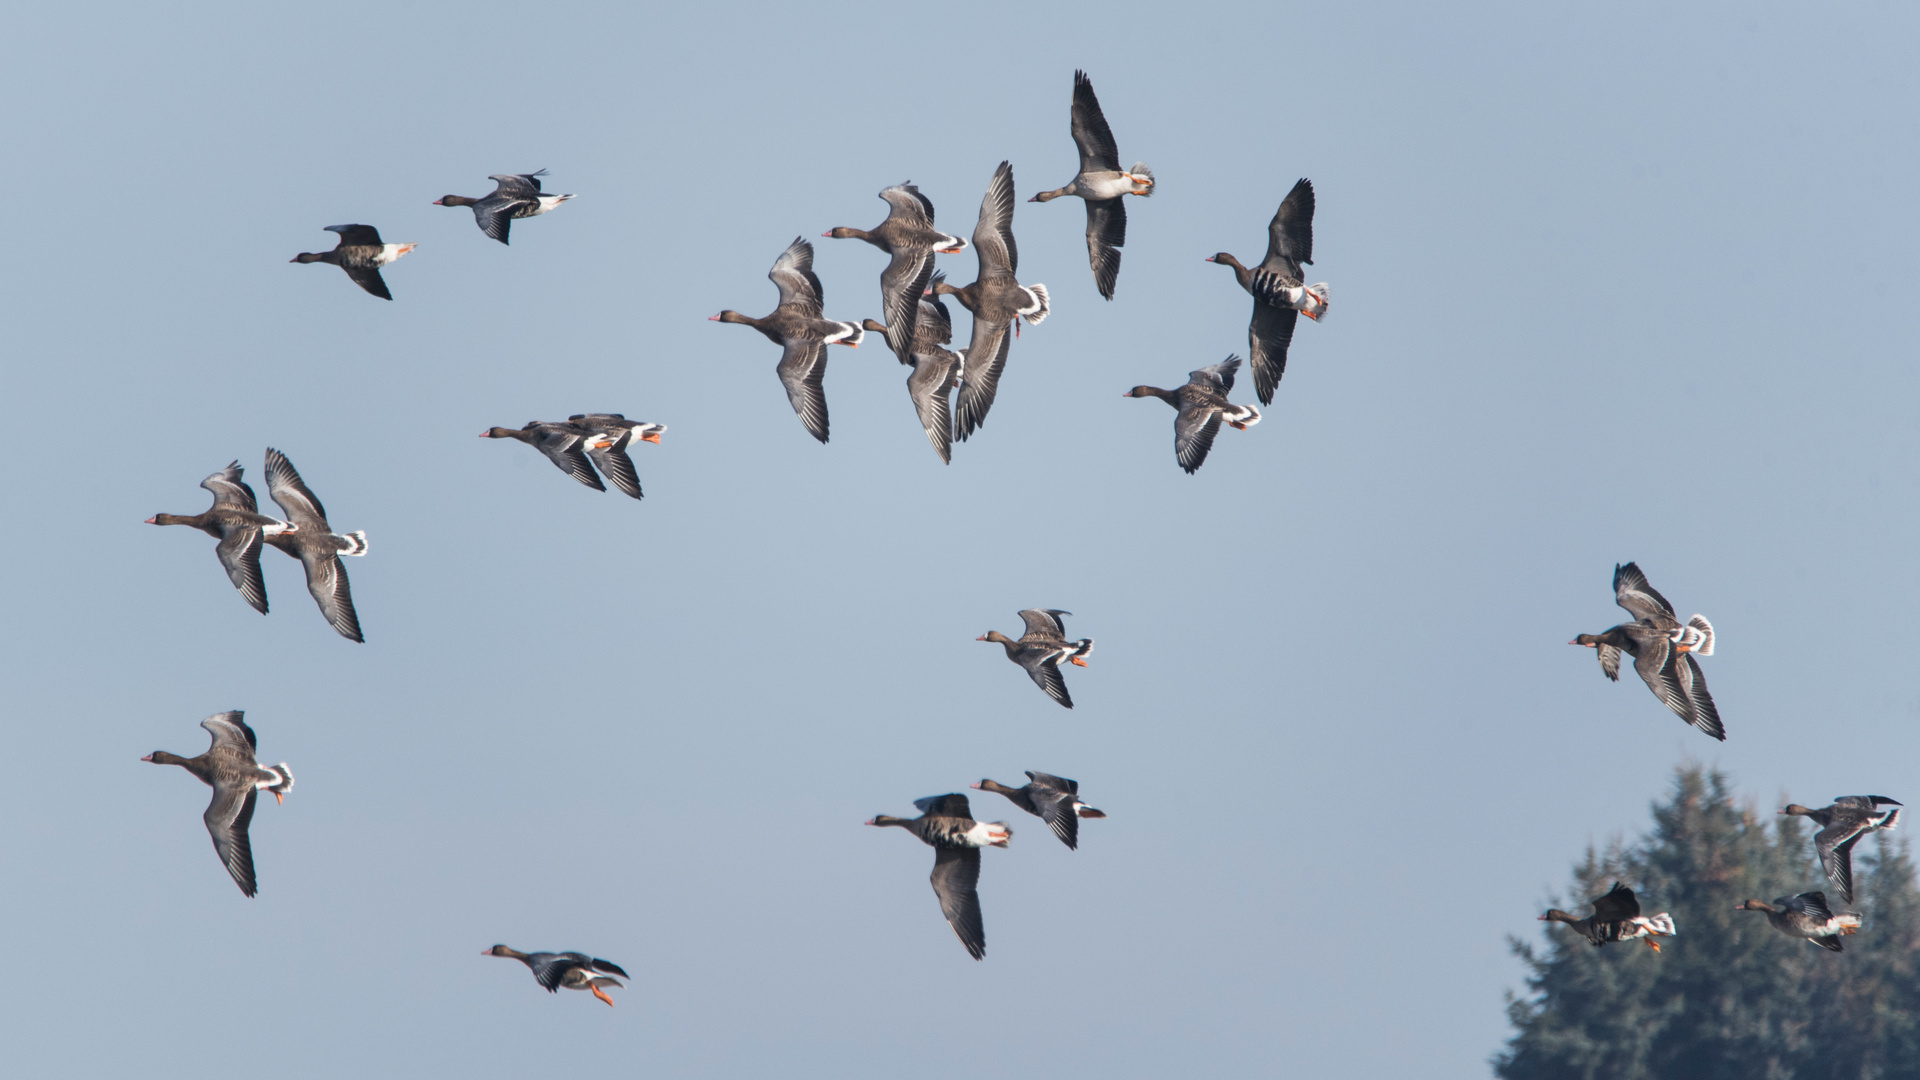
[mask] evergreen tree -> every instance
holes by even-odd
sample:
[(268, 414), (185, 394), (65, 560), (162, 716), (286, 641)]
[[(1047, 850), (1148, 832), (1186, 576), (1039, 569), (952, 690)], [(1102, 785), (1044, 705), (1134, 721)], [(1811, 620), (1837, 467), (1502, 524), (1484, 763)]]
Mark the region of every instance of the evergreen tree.
[(1584, 915), (1586, 902), (1620, 879), (1636, 890), (1644, 913), (1671, 912), (1679, 935), (1661, 939), (1662, 954), (1630, 941), (1595, 949), (1581, 936), (1549, 922), (1544, 950), (1516, 939), (1512, 947), (1528, 969), (1528, 997), (1509, 1000), (1509, 1018), (1517, 1033), (1494, 1062), (1496, 1076), (1510, 1080), (1920, 1080), (1920, 895), (1906, 841), (1879, 840), (1856, 848), (1856, 900), (1865, 924), (1836, 955), (1774, 931), (1763, 914), (1733, 910), (1741, 902), (1827, 888), (1802, 821), (1736, 805), (1725, 776), (1696, 767), (1678, 769), (1670, 801), (1653, 807), (1654, 828), (1635, 845), (1588, 852), (1574, 871), (1574, 894), (1557, 905)]

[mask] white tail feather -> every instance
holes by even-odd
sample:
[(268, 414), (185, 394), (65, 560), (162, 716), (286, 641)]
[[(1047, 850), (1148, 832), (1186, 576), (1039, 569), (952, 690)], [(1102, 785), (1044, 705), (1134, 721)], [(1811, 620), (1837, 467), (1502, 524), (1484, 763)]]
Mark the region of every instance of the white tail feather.
[(365, 532), (359, 530), (342, 535), (336, 533), (334, 538), (339, 547), (339, 555), (361, 556), (365, 555), (368, 549), (368, 545)]
[(1132, 192), (1135, 194), (1144, 197), (1153, 195), (1156, 183), (1151, 169), (1143, 162), (1136, 162), (1127, 173), (1139, 184), (1144, 185), (1144, 190)]
[(1636, 918), (1635, 922), (1644, 926), (1649, 932), (1660, 935), (1673, 935), (1677, 934), (1671, 915), (1663, 912), (1653, 916)]
[(1252, 426), (1260, 422), (1261, 416), (1258, 410), (1249, 405), (1230, 405), (1222, 410), (1222, 418), (1229, 422), (1243, 428)]
[(1688, 627), (1698, 632), (1698, 639), (1692, 651), (1697, 655), (1704, 656), (1711, 656), (1714, 651), (1714, 632), (1710, 623), (1703, 615), (1695, 614), (1688, 620)]
[(1036, 311), (1023, 314), (1029, 325), (1039, 325), (1050, 312), (1050, 299), (1047, 287), (1043, 284), (1036, 283), (1025, 287), (1038, 300), (1038, 307)]

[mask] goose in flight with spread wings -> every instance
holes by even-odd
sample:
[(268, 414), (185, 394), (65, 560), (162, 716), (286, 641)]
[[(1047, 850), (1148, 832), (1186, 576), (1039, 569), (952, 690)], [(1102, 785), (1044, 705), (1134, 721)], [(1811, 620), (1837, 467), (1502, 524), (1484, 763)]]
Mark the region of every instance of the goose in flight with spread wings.
[(481, 954), (521, 960), (531, 970), (540, 986), (555, 994), (559, 988), (591, 991), (593, 995), (611, 1007), (616, 1003), (603, 991), (603, 987), (622, 987), (621, 978), (632, 978), (618, 965), (577, 952), (545, 952), (523, 953), (502, 944), (497, 944)]
[(1265, 259), (1256, 268), (1248, 269), (1233, 255), (1223, 251), (1205, 260), (1232, 268), (1240, 286), (1255, 299), (1249, 327), (1249, 347), (1256, 392), (1261, 403), (1270, 405), (1277, 385), (1284, 373), (1289, 348), (1300, 313), (1316, 321), (1327, 311), (1329, 296), (1327, 283), (1304, 284), (1302, 264), (1312, 264), (1312, 222), (1315, 206), (1314, 190), (1309, 180), (1302, 177), (1284, 199), (1269, 225), (1269, 243)]
[(271, 447), (266, 450), (266, 472), (270, 496), (295, 527), (266, 538), (268, 542), (303, 564), (309, 591), (332, 627), (342, 636), (356, 642), (364, 642), (351, 595), (349, 581), (339, 556), (362, 556), (369, 550), (364, 530), (339, 535), (331, 530), (324, 508), (284, 454)]
[(910, 182), (886, 188), (878, 194), (889, 206), (889, 217), (872, 231), (838, 226), (822, 235), (831, 238), (853, 238), (863, 240), (890, 254), (890, 262), (879, 276), (888, 345), (903, 364), (911, 362), (920, 299), (933, 272), (935, 253), (958, 254), (968, 242), (934, 228), (934, 210), (931, 201)]
[(1087, 214), (1086, 241), (1097, 290), (1106, 300), (1112, 299), (1126, 236), (1126, 212), (1122, 200), (1125, 195), (1151, 196), (1155, 189), (1155, 180), (1146, 163), (1136, 162), (1130, 169), (1121, 171), (1116, 143), (1085, 71), (1075, 71), (1071, 113), (1071, 133), (1079, 152), (1080, 170), (1067, 186), (1035, 195), (1027, 201), (1044, 203), (1063, 196), (1078, 196), (1084, 200)]
[(1057, 837), (1071, 850), (1077, 850), (1078, 818), (1106, 818), (1105, 813), (1084, 803), (1078, 796), (1078, 782), (1040, 772), (1028, 770), (1029, 783), (1019, 788), (1012, 788), (989, 779), (983, 779), (970, 787), (1004, 795), (1021, 809), (1044, 820)]
[(1583, 935), (1597, 948), (1611, 942), (1641, 939), (1656, 952), (1662, 951), (1655, 937), (1675, 935), (1676, 931), (1670, 914), (1664, 912), (1651, 916), (1642, 916), (1638, 900), (1633, 890), (1616, 881), (1609, 893), (1590, 901), (1594, 913), (1583, 919), (1558, 909), (1549, 909), (1539, 920), (1563, 922)]
[(866, 333), (860, 325), (823, 318), (823, 287), (812, 269), (813, 247), (803, 238), (796, 238), (777, 260), (768, 276), (779, 289), (780, 302), (774, 312), (758, 319), (729, 309), (710, 317), (710, 321), (749, 325), (784, 349), (776, 369), (792, 406), (809, 433), (824, 445), (829, 439), (829, 421), (823, 386), (827, 345), (841, 344), (857, 348)]
[(1251, 406), (1234, 404), (1226, 400), (1242, 360), (1236, 356), (1230, 356), (1220, 363), (1192, 371), (1188, 382), (1172, 391), (1140, 384), (1123, 395), (1131, 398), (1157, 397), (1176, 408), (1175, 427), (1176, 462), (1190, 475), (1204, 463), (1222, 421), (1239, 431), (1261, 421), (1260, 412)]
[(380, 268), (407, 254), (416, 247), (415, 243), (392, 244), (383, 242), (375, 227), (361, 224), (326, 226), (326, 231), (338, 233), (340, 237), (334, 250), (318, 253), (300, 253), (289, 262), (304, 264), (318, 262), (330, 263), (343, 269), (350, 278), (367, 292), (377, 297), (392, 301), (392, 296), (380, 273)]
[(983, 959), (985, 946), (983, 923), (977, 890), (981, 849), (987, 846), (1008, 847), (1013, 832), (1005, 822), (978, 822), (972, 819), (968, 798), (961, 793), (916, 799), (915, 805), (923, 814), (915, 819), (878, 815), (866, 822), (867, 826), (901, 826), (935, 849), (936, 859), (930, 880), (945, 916), (968, 953), (976, 960)]
[(243, 470), (236, 461), (202, 481), (200, 485), (214, 494), (214, 504), (206, 511), (197, 515), (157, 514), (145, 520), (149, 525), (189, 525), (217, 538), (216, 555), (231, 580), (248, 604), (264, 615), (268, 612), (268, 601), (258, 559), (263, 537), (277, 535), (293, 527), (290, 523), (259, 514), (255, 493), (242, 479)]
[(1027, 631), (1017, 640), (1008, 638), (995, 629), (975, 639), (1002, 645), (1009, 660), (1023, 667), (1037, 685), (1062, 706), (1070, 709), (1074, 707), (1058, 665), (1063, 660), (1084, 668), (1094, 645), (1093, 639), (1065, 640), (1062, 617), (1072, 613), (1056, 609), (1026, 609), (1019, 612)]
[(1013, 178), (1009, 162), (1000, 162), (983, 199), (973, 241), (979, 268), (975, 282), (959, 289), (940, 281), (932, 289), (935, 295), (953, 295), (974, 317), (959, 393), (956, 436), (964, 441), (982, 424), (993, 403), (1013, 338), (1017, 335), (1020, 318), (1038, 326), (1051, 310), (1048, 290), (1044, 284), (1022, 285), (1017, 281), (1018, 253), (1012, 230), (1014, 207)]
[(259, 790), (268, 790), (281, 803), (295, 781), (286, 763), (264, 767), (256, 761), (257, 736), (244, 721), (244, 711), (236, 710), (213, 715), (200, 723), (213, 737), (208, 751), (189, 759), (160, 749), (139, 759), (147, 763), (180, 765), (214, 790), (212, 800), (202, 817), (221, 861), (246, 897), (257, 894), (257, 879), (250, 845), (249, 830)]
[(528, 174), (498, 174), (487, 177), (496, 181), (496, 190), (487, 196), (476, 198), (454, 195), (447, 195), (431, 204), (451, 207), (470, 206), (481, 232), (505, 245), (509, 243), (510, 221), (547, 213), (562, 203), (576, 197), (572, 194), (549, 195), (542, 192), (539, 177), (546, 175), (546, 169)]
[(1635, 617), (1635, 621), (1614, 626), (1600, 634), (1579, 634), (1570, 644), (1595, 648), (1602, 671), (1608, 678), (1617, 681), (1621, 654), (1633, 655), (1635, 669), (1657, 697), (1684, 720), (1722, 742), (1726, 733), (1695, 657), (1713, 655), (1715, 632), (1706, 618), (1696, 613), (1683, 625), (1669, 602), (1653, 588), (1634, 562), (1615, 566), (1614, 583), (1617, 603)]
[(1778, 814), (1808, 817), (1822, 827), (1814, 836), (1815, 846), (1825, 872), (1838, 889), (1843, 902), (1850, 904), (1854, 901), (1850, 851), (1860, 839), (1874, 831), (1894, 829), (1899, 815), (1899, 809), (1881, 810), (1882, 806), (1901, 807), (1902, 803), (1882, 796), (1849, 796), (1836, 798), (1831, 806), (1817, 809), (1789, 803)]

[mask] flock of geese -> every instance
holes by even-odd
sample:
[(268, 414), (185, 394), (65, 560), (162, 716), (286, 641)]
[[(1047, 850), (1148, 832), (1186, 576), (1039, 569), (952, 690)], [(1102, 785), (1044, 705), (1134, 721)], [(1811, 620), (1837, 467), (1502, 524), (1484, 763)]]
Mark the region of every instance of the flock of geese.
[[(1615, 567), (1613, 582), (1616, 603), (1635, 618), (1598, 634), (1579, 634), (1569, 644), (1595, 648), (1603, 675), (1617, 682), (1622, 653), (1634, 658), (1634, 668), (1656, 697), (1682, 719), (1721, 742), (1727, 735), (1696, 658), (1713, 654), (1715, 637), (1710, 621), (1698, 613), (1681, 623), (1672, 604), (1655, 589), (1634, 562)], [(1901, 803), (1883, 796), (1842, 796), (1821, 810), (1790, 803), (1777, 813), (1808, 817), (1822, 827), (1813, 838), (1822, 868), (1846, 905), (1854, 902), (1850, 852), (1860, 839), (1873, 832), (1895, 828)], [(1596, 946), (1640, 938), (1658, 952), (1657, 937), (1677, 933), (1669, 913), (1643, 917), (1635, 892), (1617, 881), (1609, 892), (1590, 901), (1594, 913), (1582, 919), (1552, 908), (1539, 919), (1567, 923)], [(1862, 924), (1858, 913), (1832, 911), (1824, 891), (1778, 897), (1772, 903), (1749, 898), (1734, 909), (1765, 912), (1774, 929), (1833, 952), (1843, 951), (1840, 937), (1856, 933)]]
[[(859, 346), (869, 332), (880, 336), (909, 373), (908, 395), (930, 444), (943, 462), (985, 424), (1020, 325), (1039, 326), (1052, 312), (1048, 287), (1018, 280), (1013, 168), (1005, 160), (992, 172), (970, 240), (937, 229), (933, 203), (910, 182), (885, 188), (888, 217), (873, 229), (834, 228), (825, 237), (863, 240), (888, 254), (879, 276), (883, 322), (828, 319), (810, 241), (796, 237), (767, 274), (778, 290), (778, 305), (762, 318), (724, 309), (711, 320), (751, 326), (782, 349), (776, 372), (807, 434), (825, 444), (830, 433), (824, 378), (829, 345)], [(259, 553), (268, 544), (301, 561), (309, 590), (333, 629), (354, 642), (364, 642), (341, 557), (367, 553), (365, 532), (335, 533), (320, 502), (283, 453), (269, 447), (264, 461), (269, 494), (286, 519), (263, 515), (237, 461), (201, 482), (215, 502), (198, 515), (156, 514), (149, 524), (193, 526), (217, 539), (217, 560), (247, 603), (263, 614), (269, 612)], [(1266, 257), (1250, 268), (1226, 251), (1206, 260), (1229, 268), (1253, 302), (1247, 352), (1256, 396), (1269, 406), (1282, 376), (1299, 315), (1318, 321), (1329, 308), (1327, 284), (1306, 282), (1302, 267), (1312, 264), (1314, 186), (1303, 178), (1286, 194), (1269, 225)], [(1634, 619), (1574, 643), (1595, 647), (1604, 674), (1616, 680), (1622, 652), (1664, 704), (1717, 740), (1726, 735), (1695, 658), (1713, 653), (1713, 630), (1702, 616), (1683, 622), (1630, 562), (1615, 569), (1616, 600)], [(248, 831), (260, 790), (282, 801), (295, 782), (289, 766), (260, 764), (255, 733), (237, 709), (203, 720), (212, 746), (193, 759), (159, 750), (141, 760), (181, 766), (214, 790), (203, 819), (222, 863), (246, 897), (258, 891)], [(1084, 201), (1088, 259), (1098, 294), (1113, 299), (1126, 235), (1125, 196), (1151, 197), (1156, 179), (1143, 162), (1122, 169), (1114, 138), (1085, 72), (1075, 72), (1070, 113), (1080, 168), (1067, 185), (1032, 196), (1031, 203), (1072, 196)], [(1008, 846), (1013, 830), (1005, 821), (976, 821), (966, 795), (956, 792), (915, 800), (920, 817), (874, 816), (867, 825), (903, 827), (935, 850), (931, 882), (946, 920), (972, 958), (985, 957), (985, 935), (977, 888), (982, 848)], [(563, 420), (487, 429), (481, 437), (526, 442), (583, 486), (643, 498), (630, 450), (636, 442), (659, 443), (666, 426), (610, 413), (578, 413)], [(1196, 370), (1176, 389), (1137, 385), (1124, 396), (1159, 398), (1175, 408), (1175, 462), (1190, 475), (1204, 463), (1222, 424), (1242, 431), (1261, 420), (1258, 408), (1228, 400), (1243, 360), (1232, 356)], [(976, 639), (1000, 645), (1050, 699), (1072, 709), (1061, 663), (1085, 667), (1093, 639), (1068, 640), (1061, 609), (1020, 610), (1026, 631), (1016, 640), (994, 629)], [(1898, 802), (1860, 795), (1817, 811), (1791, 805), (1781, 812), (1811, 816), (1823, 826), (1815, 844), (1843, 899), (1852, 902), (1849, 850), (1867, 832), (1894, 827)], [(1077, 851), (1079, 819), (1106, 817), (1080, 799), (1078, 782), (1030, 770), (1018, 789), (984, 778), (971, 788), (1002, 795)], [(543, 193), (539, 173), (493, 175), (497, 190), (481, 198), (447, 195), (433, 205), (470, 208), (482, 233), (507, 245), (511, 222), (549, 212), (575, 196)], [(298, 254), (293, 263), (333, 263), (371, 296), (393, 299), (380, 271), (417, 245), (386, 243), (372, 225), (329, 226), (340, 237), (333, 251)], [(588, 990), (603, 1001), (627, 974), (616, 964), (579, 952), (523, 952), (497, 944), (485, 954), (521, 960), (544, 989)], [(1596, 944), (1675, 934), (1670, 915), (1642, 916), (1633, 891), (1617, 883), (1585, 919), (1551, 910), (1542, 919), (1566, 922)], [(1775, 927), (1833, 950), (1860, 925), (1857, 915), (1832, 915), (1819, 892), (1741, 906), (1766, 912)], [(955, 288), (935, 266), (936, 257), (970, 248), (979, 266), (973, 283)], [(954, 351), (950, 296), (972, 319), (967, 347)]]

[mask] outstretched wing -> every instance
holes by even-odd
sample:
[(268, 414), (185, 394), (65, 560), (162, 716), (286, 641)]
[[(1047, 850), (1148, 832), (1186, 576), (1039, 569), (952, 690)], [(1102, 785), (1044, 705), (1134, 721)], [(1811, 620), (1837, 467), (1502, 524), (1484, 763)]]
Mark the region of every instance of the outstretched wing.
[(1315, 192), (1309, 180), (1301, 177), (1282, 202), (1269, 226), (1269, 247), (1261, 268), (1269, 272), (1284, 274), (1296, 283), (1302, 280), (1301, 264), (1312, 264), (1312, 221), (1315, 209)]
[(791, 338), (785, 341), (783, 356), (776, 371), (787, 392), (791, 404), (807, 431), (823, 444), (829, 440), (829, 423), (823, 385), (827, 346), (818, 340)]
[(1256, 297), (1249, 325), (1249, 344), (1251, 365), (1257, 395), (1262, 405), (1271, 404), (1276, 389), (1283, 376), (1299, 312), (1291, 306), (1277, 307)]
[(318, 552), (303, 546), (300, 556), (305, 569), (309, 590), (326, 619), (339, 634), (355, 642), (364, 642), (351, 595), (348, 577), (338, 556), (329, 552)]
[(812, 268), (814, 254), (812, 245), (804, 238), (797, 237), (776, 261), (768, 275), (779, 289), (781, 306), (794, 305), (810, 316), (817, 318), (822, 315), (823, 289)]
[(330, 532), (323, 505), (305, 484), (287, 457), (276, 449), (269, 447), (266, 451), (265, 463), (270, 497), (294, 525), (316, 532)]
[(1119, 157), (1115, 140), (1085, 71), (1075, 71), (1071, 113), (1071, 133), (1079, 151), (1081, 173), (1120, 170)]
[(224, 469), (207, 477), (199, 485), (213, 493), (216, 506), (222, 506), (250, 513), (258, 513), (257, 501), (253, 489), (242, 480), (243, 470), (236, 460)]
[(1007, 324), (990, 323), (976, 317), (973, 322), (972, 335), (965, 357), (957, 405), (957, 437), (964, 441), (981, 426), (994, 401), (998, 383), (1005, 367), (1013, 336)]
[(1020, 663), (1037, 685), (1052, 698), (1068, 709), (1074, 708), (1062, 674), (1058, 668), (1058, 660), (1062, 653), (1061, 649), (1038, 645), (1021, 650)]
[(250, 784), (225, 786), (216, 785), (213, 799), (202, 817), (221, 861), (245, 896), (252, 897), (257, 893), (257, 881), (250, 846), (249, 829), (257, 798), (257, 789)]
[(1017, 248), (1011, 228), (1015, 202), (1010, 162), (1003, 160), (996, 169), (983, 200), (973, 237), (979, 268), (979, 279), (983, 281), (1002, 275), (1011, 277), (1017, 274), (1018, 260)]
[(529, 174), (495, 174), (487, 177), (496, 181), (497, 186), (495, 194), (514, 194), (527, 193), (538, 194), (542, 189), (538, 178), (547, 174), (547, 170), (543, 169)]
[(911, 365), (918, 317), (921, 311), (923, 297), (934, 270), (935, 254), (931, 249), (904, 247), (894, 252), (889, 264), (879, 277), (887, 328), (885, 334), (888, 345), (902, 363)]
[(375, 227), (362, 224), (345, 224), (325, 227), (325, 231), (335, 232), (340, 236), (336, 247), (359, 246), (383, 247), (384, 243)]
[(1221, 410), (1214, 404), (1183, 404), (1175, 418), (1176, 460), (1187, 474), (1193, 474), (1206, 460), (1221, 423)]
[(1072, 613), (1056, 609), (1024, 609), (1018, 613), (1025, 624), (1026, 631), (1021, 640), (1063, 642), (1065, 631), (1061, 617)]
[(1238, 356), (1230, 354), (1223, 362), (1189, 372), (1190, 381), (1197, 379), (1212, 383), (1224, 394), (1230, 392), (1234, 384), (1235, 374), (1243, 362)]
[(1674, 607), (1654, 589), (1634, 562), (1616, 566), (1613, 583), (1616, 591), (1616, 602), (1639, 619), (1657, 621), (1662, 617), (1677, 620)]
[(244, 720), (244, 710), (231, 710), (208, 717), (201, 725), (212, 737), (211, 747), (216, 748), (224, 746), (244, 751), (251, 756), (257, 747), (257, 737)]
[(1591, 901), (1595, 912), (1593, 917), (1596, 922), (1625, 922), (1640, 915), (1640, 906), (1633, 891), (1617, 881), (1608, 893)]
[(1121, 260), (1120, 247), (1124, 245), (1126, 232), (1126, 213), (1122, 197), (1104, 200), (1085, 200), (1087, 217), (1086, 238), (1091, 266), (1098, 290), (1105, 299), (1112, 300)]
[(635, 499), (644, 498), (635, 466), (626, 451), (631, 442), (631, 430), (618, 433), (613, 443), (603, 449), (595, 449), (590, 443), (586, 446), (585, 453), (602, 474), (622, 492)]
[(240, 590), (247, 603), (262, 614), (268, 613), (268, 603), (259, 557), (263, 540), (260, 527), (252, 525), (230, 526), (216, 546), (216, 555), (235, 587)]
[(940, 901), (943, 914), (971, 956), (977, 960), (984, 957), (984, 928), (977, 892), (981, 853), (979, 848), (968, 847), (960, 848), (938, 847), (930, 882)]

